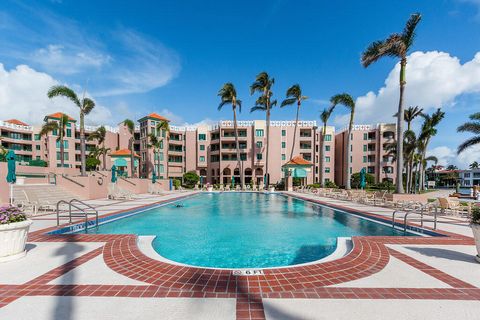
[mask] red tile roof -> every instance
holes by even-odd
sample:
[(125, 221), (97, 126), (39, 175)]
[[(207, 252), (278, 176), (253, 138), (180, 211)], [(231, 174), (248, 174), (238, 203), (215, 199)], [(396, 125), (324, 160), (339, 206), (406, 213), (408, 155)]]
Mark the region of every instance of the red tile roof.
[[(128, 149), (122, 149), (115, 151), (110, 154), (110, 156), (130, 156), (131, 154), (130, 150)], [(135, 157), (139, 157), (140, 156), (135, 153), (134, 154)]]
[[(64, 113), (60, 112), (57, 112), (46, 116), (45, 118), (49, 118), (60, 119)], [(67, 115), (69, 120), (72, 121), (76, 121), (75, 119)]]
[(8, 119), (10, 120), (5, 120), (5, 122), (6, 122), (17, 125), (25, 126), (29, 126), (29, 125), (19, 120), (15, 119)]
[(286, 165), (313, 165), (312, 163), (306, 160), (302, 157), (300, 156), (296, 156), (285, 164)]
[(171, 121), (166, 118), (154, 112), (146, 116), (141, 119), (146, 118), (151, 118), (163, 121)]

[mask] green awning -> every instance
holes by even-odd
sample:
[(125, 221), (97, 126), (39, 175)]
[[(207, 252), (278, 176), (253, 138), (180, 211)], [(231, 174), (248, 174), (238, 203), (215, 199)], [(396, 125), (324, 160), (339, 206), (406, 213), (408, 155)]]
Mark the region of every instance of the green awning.
[(127, 162), (126, 159), (122, 158), (121, 158), (114, 160), (114, 165), (118, 167), (125, 167), (127, 166)]
[(297, 178), (306, 178), (307, 176), (307, 171), (304, 169), (298, 168), (296, 168), (292, 170), (292, 177)]

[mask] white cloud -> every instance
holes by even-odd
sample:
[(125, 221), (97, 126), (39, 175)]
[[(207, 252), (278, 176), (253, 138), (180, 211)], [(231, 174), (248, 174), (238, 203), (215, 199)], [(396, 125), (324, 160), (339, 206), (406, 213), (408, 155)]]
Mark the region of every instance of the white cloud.
[[(3, 64), (0, 64), (0, 119), (4, 120), (14, 118), (18, 119), (32, 125), (39, 124), (42, 122), (45, 115), (59, 111), (64, 112), (75, 118), (78, 118), (78, 108), (68, 101), (63, 98), (48, 99), (47, 93), (51, 86), (61, 84), (61, 83), (46, 73), (39, 72), (25, 65), (20, 65), (9, 71), (4, 68)], [(107, 124), (112, 122), (112, 114), (109, 109), (101, 105), (97, 105), (90, 115), (86, 117), (86, 122), (90, 124)]]
[[(462, 64), (459, 59), (444, 52), (431, 51), (429, 52), (414, 52), (409, 56), (406, 73), (407, 81), (405, 96), (405, 106), (417, 105), (427, 110), (439, 107), (446, 107), (454, 105), (455, 98), (463, 94), (480, 92), (480, 52), (475, 55), (473, 59)], [(375, 93), (371, 91), (364, 95), (357, 98), (356, 103), (356, 123), (396, 122), (393, 116), (398, 108), (399, 86), (399, 77), (400, 65), (397, 63), (386, 79), (384, 86)], [(346, 125), (348, 116), (343, 115), (335, 117), (335, 122), (340, 125)]]
[(49, 71), (61, 74), (69, 75), (83, 72), (92, 68), (99, 68), (108, 63), (111, 59), (108, 55), (90, 50), (85, 50), (88, 48), (66, 48), (62, 45), (56, 44), (58, 45), (49, 44), (46, 48), (42, 48), (35, 50), (31, 57), (31, 61), (38, 64)]
[(455, 149), (450, 148), (446, 146), (442, 146), (436, 147), (428, 151), (427, 154), (429, 156), (436, 156), (440, 162), (437, 164), (445, 166), (452, 164), (457, 166), (458, 168), (463, 169), (468, 168), (471, 163), (475, 161), (480, 162), (480, 144), (467, 149), (465, 151), (458, 155)]

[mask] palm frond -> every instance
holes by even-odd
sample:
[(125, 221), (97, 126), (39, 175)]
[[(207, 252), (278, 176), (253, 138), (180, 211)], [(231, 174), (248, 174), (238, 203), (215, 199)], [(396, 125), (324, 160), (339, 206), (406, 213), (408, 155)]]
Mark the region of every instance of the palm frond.
[(472, 114), (468, 117), (472, 120), (480, 120), (480, 112), (478, 112), (476, 113)]
[(42, 136), (47, 135), (51, 132), (55, 130), (58, 130), (59, 128), (58, 122), (54, 121), (49, 121), (42, 125), (41, 129), (39, 134)]
[(126, 119), (123, 121), (123, 125), (126, 126), (129, 132), (129, 133), (133, 135), (135, 128), (135, 124), (133, 120), (129, 119)]
[(410, 17), (406, 24), (402, 33), (402, 38), (408, 52), (414, 41), (415, 37), (415, 31), (418, 24), (421, 20), (421, 14), (419, 13), (415, 13), (410, 16)]
[(457, 128), (457, 132), (470, 132), (476, 134), (480, 134), (480, 122), (466, 122)]
[(95, 102), (92, 99), (88, 98), (84, 98), (82, 102), (83, 102), (83, 111), (85, 115), (87, 115), (93, 110), (95, 106)]
[(353, 111), (355, 107), (355, 103), (352, 97), (347, 93), (343, 93), (332, 96), (330, 100), (332, 107), (333, 108), (338, 105), (342, 105)]
[(466, 150), (468, 148), (475, 145), (480, 144), (480, 136), (475, 136), (465, 141), (459, 146), (457, 150), (457, 154), (459, 154)]
[(56, 86), (51, 87), (47, 94), (48, 97), (51, 98), (61, 96), (66, 98), (70, 100), (77, 106), (81, 109), (81, 105), (79, 100), (78, 97), (74, 91), (66, 86), (60, 85)]
[(287, 99), (283, 100), (280, 106), (282, 109), (285, 106), (294, 104), (297, 100), (296, 98), (289, 98)]

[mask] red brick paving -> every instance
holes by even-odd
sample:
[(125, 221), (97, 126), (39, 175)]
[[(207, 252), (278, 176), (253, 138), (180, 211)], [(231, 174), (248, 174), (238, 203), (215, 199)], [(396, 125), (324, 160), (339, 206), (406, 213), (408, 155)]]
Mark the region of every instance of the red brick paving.
[[(0, 308), (23, 296), (97, 296), (141, 298), (146, 297), (168, 298), (173, 297), (204, 298), (236, 298), (236, 319), (265, 319), (262, 298), (319, 299), (425, 299), (472, 300), (480, 300), (480, 290), (474, 286), (388, 247), (384, 244), (416, 244), (473, 245), (473, 239), (452, 233), (441, 232), (447, 237), (353, 237), (353, 250), (344, 257), (330, 262), (277, 269), (264, 269), (264, 275), (248, 276), (233, 276), (231, 270), (207, 269), (175, 265), (152, 259), (144, 255), (137, 247), (137, 237), (133, 235), (95, 235), (91, 234), (59, 235), (45, 235), (54, 227), (29, 234), (30, 241), (83, 242), (105, 242), (103, 247), (93, 250), (22, 285), (0, 285)], [(382, 270), (388, 262), (391, 255), (453, 287), (451, 288), (346, 288), (329, 286), (367, 277)], [(145, 282), (145, 285), (48, 285), (49, 282), (93, 258), (102, 254), (106, 265), (116, 272), (135, 280)], [(339, 209), (353, 210), (336, 205)]]

